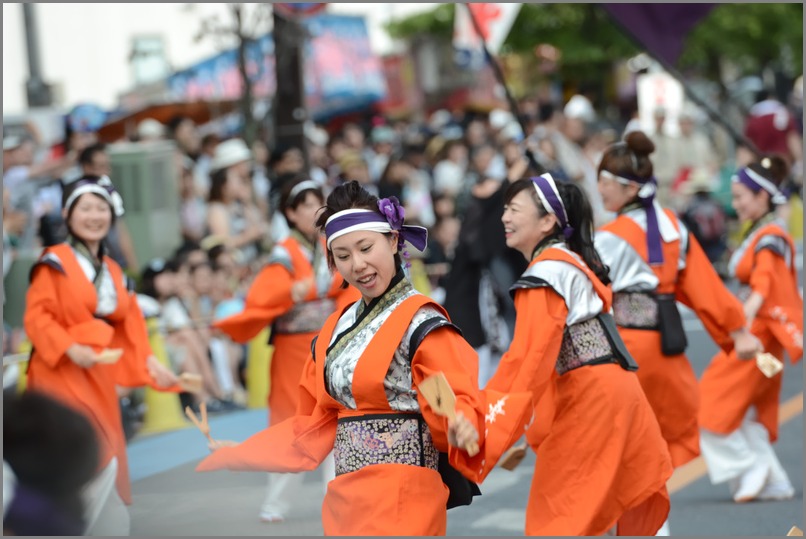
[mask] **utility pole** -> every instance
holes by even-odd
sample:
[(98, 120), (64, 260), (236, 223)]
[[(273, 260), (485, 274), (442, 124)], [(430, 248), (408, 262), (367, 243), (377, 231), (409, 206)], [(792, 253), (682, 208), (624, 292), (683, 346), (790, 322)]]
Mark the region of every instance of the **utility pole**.
[(29, 77), (26, 83), (26, 95), (29, 108), (42, 107), (48, 107), (52, 105), (52, 97), (50, 85), (46, 84), (42, 78), (41, 67), (38, 43), (38, 34), (34, 9), (36, 4), (28, 3), (22, 3), (24, 21)]
[(304, 135), (304, 123), (308, 119), (305, 103), (305, 91), (302, 64), (302, 50), (307, 31), (295, 18), (280, 10), (275, 6), (273, 10), (273, 35), (275, 47), (276, 90), (273, 109), (275, 122), (274, 137), (276, 146), (295, 147), (302, 151), (306, 169), (310, 169), (307, 142)]

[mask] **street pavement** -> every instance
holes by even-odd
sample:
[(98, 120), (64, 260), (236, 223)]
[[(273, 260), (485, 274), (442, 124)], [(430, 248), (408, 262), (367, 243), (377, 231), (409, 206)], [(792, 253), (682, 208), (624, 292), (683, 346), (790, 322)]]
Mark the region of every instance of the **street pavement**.
[[(130, 470), (132, 474), (134, 503), (130, 508), (133, 536), (257, 536), (323, 535), (320, 518), (323, 489), (319, 470), (307, 473), (295, 505), (283, 523), (265, 524), (257, 519), (266, 481), (266, 474), (254, 472), (226, 472), (196, 473), (193, 468), (207, 452), (205, 439), (196, 429), (188, 428), (164, 434), (135, 438), (129, 445)], [(804, 421), (802, 412), (804, 377), (802, 362), (794, 366), (786, 363), (783, 381), (780, 436), (775, 448), (796, 489), (796, 497), (791, 501), (760, 502), (738, 505), (731, 501), (726, 485), (711, 485), (701, 459), (678, 470), (670, 483), (672, 505), (670, 523), (672, 536), (785, 536), (793, 525), (803, 529)], [(472, 505), (448, 511), (448, 536), (504, 536), (523, 535), (525, 507), (529, 492), (534, 456), (531, 452), (514, 472), (496, 468), (481, 487), (482, 496), (475, 499)], [(266, 426), (266, 410), (249, 410), (210, 418), (211, 433), (215, 438), (241, 440)], [(689, 341), (688, 355), (699, 377), (717, 349), (698, 320), (686, 308), (682, 310)]]

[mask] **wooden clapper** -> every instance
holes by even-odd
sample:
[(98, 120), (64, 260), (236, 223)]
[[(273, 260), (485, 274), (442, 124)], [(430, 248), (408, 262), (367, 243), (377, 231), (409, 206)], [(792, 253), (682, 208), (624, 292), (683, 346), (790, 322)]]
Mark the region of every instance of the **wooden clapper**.
[[(447, 417), (450, 422), (455, 421), (456, 417), (455, 406), (456, 399), (453, 391), (443, 373), (438, 373), (427, 378), (418, 384), (418, 389), (435, 413), (442, 416)], [(479, 451), (478, 443), (472, 442), (463, 448), (471, 457), (476, 455)]]

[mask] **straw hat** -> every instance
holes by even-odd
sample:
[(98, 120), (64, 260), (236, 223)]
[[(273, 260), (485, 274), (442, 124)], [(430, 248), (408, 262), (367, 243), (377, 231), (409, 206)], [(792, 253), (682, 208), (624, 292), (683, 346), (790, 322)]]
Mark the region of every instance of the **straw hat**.
[(242, 162), (246, 162), (251, 161), (253, 155), (243, 140), (236, 138), (224, 141), (217, 145), (214, 154), (210, 167), (211, 172), (220, 170)]

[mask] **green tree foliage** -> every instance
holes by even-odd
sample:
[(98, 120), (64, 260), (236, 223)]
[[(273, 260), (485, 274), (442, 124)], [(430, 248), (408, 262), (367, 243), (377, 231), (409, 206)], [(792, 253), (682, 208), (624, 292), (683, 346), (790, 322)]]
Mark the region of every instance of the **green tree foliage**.
[[(795, 74), (802, 72), (803, 4), (720, 4), (687, 37), (679, 66), (699, 68), (709, 78), (719, 79), (719, 63), (728, 59), (745, 72), (756, 72), (764, 66), (778, 67)], [(608, 68), (613, 61), (634, 55), (640, 50), (619, 28), (599, 4), (528, 4), (524, 3), (500, 52), (531, 55), (536, 45), (547, 42), (562, 52), (561, 75), (565, 76), (583, 73), (595, 76)], [(393, 38), (408, 39), (424, 34), (447, 40), (451, 39), (455, 4), (442, 4), (433, 10), (391, 23), (387, 28)]]
[(755, 73), (765, 67), (774, 67), (795, 76), (802, 73), (803, 7), (801, 3), (776, 3), (756, 4), (722, 4), (714, 8), (709, 14), (689, 35), (680, 62), (681, 66), (698, 67), (705, 70), (708, 75), (719, 77), (711, 71), (722, 61), (730, 61), (746, 74)]

